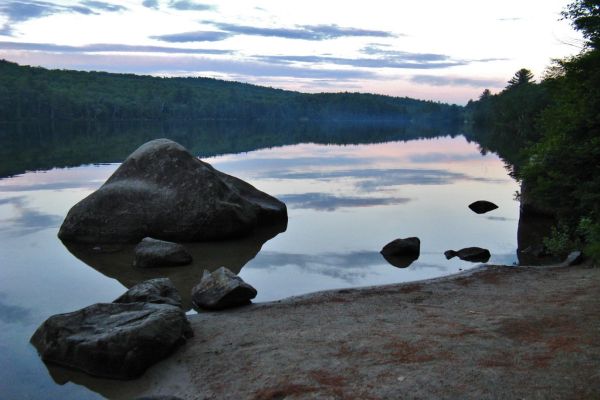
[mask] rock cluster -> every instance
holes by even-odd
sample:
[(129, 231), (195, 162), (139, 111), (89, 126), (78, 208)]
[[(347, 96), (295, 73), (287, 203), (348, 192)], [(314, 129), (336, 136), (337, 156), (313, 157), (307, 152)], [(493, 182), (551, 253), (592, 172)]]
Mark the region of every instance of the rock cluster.
[(179, 345), (194, 334), (182, 309), (173, 304), (180, 302), (179, 295), (168, 279), (157, 279), (139, 284), (131, 289), (112, 303), (98, 303), (73, 312), (51, 316), (39, 327), (31, 338), (31, 342), (36, 348), (44, 361), (79, 370), (95, 376), (119, 379), (130, 379), (140, 376), (148, 367), (167, 356)]

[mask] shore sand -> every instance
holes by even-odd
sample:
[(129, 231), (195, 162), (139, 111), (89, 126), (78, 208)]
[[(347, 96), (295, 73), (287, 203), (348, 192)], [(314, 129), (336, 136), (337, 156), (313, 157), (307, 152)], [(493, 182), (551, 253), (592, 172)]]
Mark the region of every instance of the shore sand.
[(257, 304), (232, 310), (189, 316), (196, 335), (170, 357), (151, 368), (139, 380), (114, 383), (108, 387), (93, 379), (82, 383), (110, 398), (132, 399), (143, 396), (171, 395), (186, 399), (558, 399), (600, 399), (600, 269), (587, 266), (567, 267), (512, 267), (490, 266), (468, 273), (424, 282), (322, 292), (270, 303)]

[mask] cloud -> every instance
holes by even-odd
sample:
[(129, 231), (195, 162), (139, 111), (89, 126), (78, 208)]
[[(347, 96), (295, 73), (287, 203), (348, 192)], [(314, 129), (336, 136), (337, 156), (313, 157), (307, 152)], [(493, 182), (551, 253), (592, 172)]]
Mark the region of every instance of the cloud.
[(222, 30), (233, 34), (272, 37), (318, 41), (338, 38), (343, 37), (395, 37), (396, 35), (390, 32), (374, 30), (369, 30), (347, 27), (342, 27), (335, 25), (308, 25), (298, 26), (294, 28), (268, 28), (225, 23), (209, 22)]
[[(257, 255), (253, 263), (244, 267), (244, 269), (273, 269), (293, 265), (309, 273), (318, 274), (342, 280), (351, 285), (359, 284), (365, 277), (374, 273), (379, 273), (378, 269), (383, 266), (389, 267), (388, 261), (385, 260), (379, 252), (371, 251), (357, 251), (345, 253), (338, 253), (332, 252), (316, 254), (308, 254), (288, 253), (268, 251), (261, 251)], [(421, 263), (411, 265), (412, 269), (433, 268), (443, 271), (447, 271), (447, 268), (441, 265), (437, 265)]]
[(504, 80), (498, 79), (483, 79), (459, 77), (426, 75), (416, 75), (410, 78), (410, 81), (414, 83), (435, 86), (463, 86), (479, 88), (484, 87), (504, 87)]
[(450, 184), (459, 180), (476, 181), (495, 182), (497, 181), (484, 178), (474, 177), (464, 174), (435, 169), (352, 169), (350, 170), (294, 172), (284, 171), (277, 172), (271, 171), (268, 177), (283, 179), (307, 179), (325, 181), (329, 181), (343, 179), (353, 179), (356, 189), (365, 193), (371, 193), (391, 187), (402, 185), (441, 185)]
[(2, 235), (21, 236), (39, 231), (45, 229), (58, 227), (62, 221), (62, 217), (57, 215), (46, 214), (30, 208), (26, 206), (26, 202), (23, 196), (19, 196), (6, 199), (3, 199), (2, 205), (10, 204), (16, 209), (10, 218), (0, 220), (0, 225), (4, 225), (2, 231)]
[(59, 13), (76, 13), (86, 15), (98, 14), (93, 10), (108, 11), (120, 11), (126, 9), (122, 6), (95, 0), (86, 0), (81, 3), (83, 5), (62, 5), (49, 2), (33, 0), (19, 0), (17, 1), (11, 1), (0, 3), (0, 15), (4, 15), (7, 19), (6, 23), (0, 30), (0, 34), (10, 36), (14, 33), (13, 24), (23, 22), (32, 19), (40, 18)]
[(508, 221), (512, 221), (516, 220), (514, 218), (510, 218), (497, 216), (487, 216), (486, 219), (494, 221), (503, 221), (501, 222)]
[(273, 63), (291, 63), (298, 62), (316, 64), (330, 64), (366, 68), (383, 68), (406, 69), (432, 69), (453, 67), (468, 64), (468, 61), (456, 60), (451, 60), (449, 58), (445, 62), (433, 61), (425, 59), (421, 59), (418, 54), (405, 53), (402, 57), (392, 58), (341, 58), (335, 57), (313, 56), (257, 56), (256, 58), (262, 61)]
[(232, 36), (229, 32), (215, 31), (194, 31), (192, 32), (187, 32), (171, 34), (152, 36), (151, 38), (162, 41), (174, 43), (197, 42), (211, 42), (220, 41)]
[(82, 5), (87, 6), (94, 9), (103, 10), (101, 11), (117, 12), (127, 10), (127, 8), (123, 6), (104, 2), (95, 0), (85, 0), (81, 2)]
[(381, 77), (376, 72), (359, 70), (300, 67), (281, 65), (272, 65), (251, 60), (223, 59), (216, 59), (193, 56), (180, 56), (164, 57), (147, 55), (91, 54), (50, 53), (41, 51), (22, 54), (14, 54), (9, 58), (17, 62), (30, 65), (44, 65), (51, 68), (59, 68), (83, 70), (98, 70), (121, 73), (157, 74), (171, 73), (205, 75), (212, 73), (228, 74), (257, 77), (287, 77), (299, 79), (333, 79), (337, 80), (366, 79), (375, 79)]
[(193, 1), (187, 0), (173, 0), (169, 3), (169, 7), (174, 9), (186, 11), (202, 11), (215, 10), (216, 6), (202, 3), (197, 3)]
[(29, 323), (31, 319), (31, 310), (24, 307), (19, 306), (5, 303), (5, 300), (8, 296), (4, 293), (0, 293), (0, 321), (7, 324), (12, 324), (16, 323), (25, 324)]
[(260, 251), (257, 256), (254, 263), (250, 266), (244, 268), (269, 269), (278, 268), (290, 265), (294, 265), (307, 272), (323, 275), (342, 280), (350, 284), (355, 284), (368, 275), (370, 268), (387, 263), (378, 252), (360, 251), (345, 253), (325, 253), (314, 255)]
[(496, 61), (501, 59), (483, 59), (471, 60), (455, 59), (448, 55), (433, 53), (417, 53), (395, 50), (390, 50), (387, 46), (372, 44), (361, 49), (361, 53), (370, 57), (359, 58), (361, 57), (347, 58), (335, 57), (320, 55), (270, 55), (266, 56), (258, 55), (254, 57), (264, 62), (285, 64), (300, 63), (344, 65), (361, 68), (382, 68), (405, 69), (440, 69), (465, 65), (475, 62), (483, 62)]
[(140, 46), (117, 44), (93, 44), (81, 46), (55, 45), (57, 44), (0, 41), (0, 49), (7, 50), (17, 50), (40, 51), (64, 53), (91, 53), (114, 52), (122, 52), (137, 53), (141, 52), (150, 53), (194, 54), (231, 54), (232, 50), (210, 49), (178, 48), (173, 47), (153, 46)]
[(479, 154), (471, 153), (461, 154), (439, 153), (423, 153), (419, 154), (414, 154), (409, 156), (410, 162), (415, 163), (435, 163), (446, 162), (467, 161), (481, 159), (482, 156)]
[(365, 207), (387, 205), (402, 204), (411, 200), (407, 198), (381, 197), (365, 197), (343, 196), (337, 196), (325, 193), (305, 193), (301, 194), (290, 194), (278, 195), (278, 198), (285, 203), (291, 208), (302, 209), (311, 209), (319, 211), (334, 211), (339, 208), (360, 207)]
[(148, 8), (157, 9), (159, 8), (159, 4), (158, 0), (144, 0), (142, 3), (142, 5)]

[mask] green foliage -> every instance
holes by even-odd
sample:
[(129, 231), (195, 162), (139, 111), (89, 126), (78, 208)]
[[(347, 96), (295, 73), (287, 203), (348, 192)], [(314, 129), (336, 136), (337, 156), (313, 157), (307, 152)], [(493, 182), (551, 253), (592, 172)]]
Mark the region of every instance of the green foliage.
[(578, 248), (578, 243), (573, 238), (572, 232), (570, 230), (566, 225), (559, 224), (558, 226), (552, 227), (550, 235), (543, 239), (543, 244), (547, 251), (554, 256), (562, 258), (566, 257), (569, 253)]
[(562, 13), (563, 17), (572, 21), (574, 28), (582, 32), (585, 38), (589, 40), (588, 45), (598, 48), (598, 44), (600, 43), (600, 1), (596, 0), (580, 0), (574, 2), (567, 6), (567, 10)]
[[(556, 62), (549, 70), (541, 84), (532, 83), (524, 69), (516, 73), (505, 90), (498, 95), (484, 96), (478, 101), (468, 104), (468, 116), (472, 127), (473, 137), (495, 150), (511, 163), (517, 176), (527, 184), (528, 194), (540, 208), (553, 211), (561, 224), (548, 239), (548, 243), (561, 251), (577, 242), (579, 236), (583, 239), (587, 253), (599, 261), (600, 257), (600, 89), (600, 0), (575, 0), (562, 15), (570, 19), (574, 27), (582, 32), (587, 41), (585, 49), (577, 56)], [(581, 220), (584, 228), (585, 234), (577, 236)]]
[(207, 78), (163, 78), (125, 74), (55, 70), (22, 66), (9, 62), (0, 60), (0, 121), (65, 120), (107, 121), (140, 120), (264, 120), (353, 120), (387, 120), (410, 122), (432, 119), (454, 125), (463, 119), (461, 107), (406, 98), (356, 93), (329, 93), (307, 94)]
[(577, 232), (582, 236), (585, 244), (584, 253), (597, 263), (600, 263), (600, 222), (592, 220), (592, 218), (585, 217), (580, 220)]
[(508, 90), (524, 85), (528, 84), (533, 82), (534, 77), (531, 71), (527, 69), (523, 68), (516, 72), (514, 76), (508, 81), (508, 85), (506, 89)]

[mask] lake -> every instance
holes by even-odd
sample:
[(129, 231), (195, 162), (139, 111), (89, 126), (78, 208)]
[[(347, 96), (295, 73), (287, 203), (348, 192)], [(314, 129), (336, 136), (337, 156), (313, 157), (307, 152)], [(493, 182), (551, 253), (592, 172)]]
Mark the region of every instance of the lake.
[[(519, 205), (514, 199), (518, 186), (497, 156), (480, 150), (479, 146), (455, 132), (436, 132), (424, 127), (321, 127), (255, 129), (236, 136), (235, 129), (216, 131), (171, 127), (137, 128), (120, 137), (118, 129), (104, 132), (89, 126), (85, 129), (62, 131), (41, 127), (36, 135), (19, 127), (2, 127), (0, 142), (3, 146), (0, 191), (0, 398), (100, 399), (103, 384), (118, 392), (119, 382), (92, 379), (94, 390), (70, 382), (69, 372), (51, 375), (28, 340), (40, 323), (53, 314), (72, 311), (97, 302), (110, 302), (138, 281), (158, 276), (169, 276), (179, 288), (188, 306), (191, 287), (200, 279), (203, 270), (227, 266), (258, 290), (258, 303), (328, 289), (380, 285), (439, 277), (480, 265), (443, 257), (444, 250), (475, 246), (488, 248), (493, 256), (488, 263), (515, 264)], [(71, 206), (100, 187), (129, 152), (148, 140), (158, 137), (171, 137), (220, 170), (245, 180), (287, 203), (289, 218), (287, 228), (263, 229), (246, 238), (224, 242), (187, 245), (195, 258), (192, 266), (143, 272), (132, 267), (132, 245), (110, 253), (98, 253), (76, 246), (67, 247), (55, 236), (64, 217)], [(421, 241), (421, 256), (406, 268), (393, 267), (378, 252), (394, 238), (417, 236)], [(478, 216), (466, 206), (480, 199), (494, 201), (500, 208)]]

